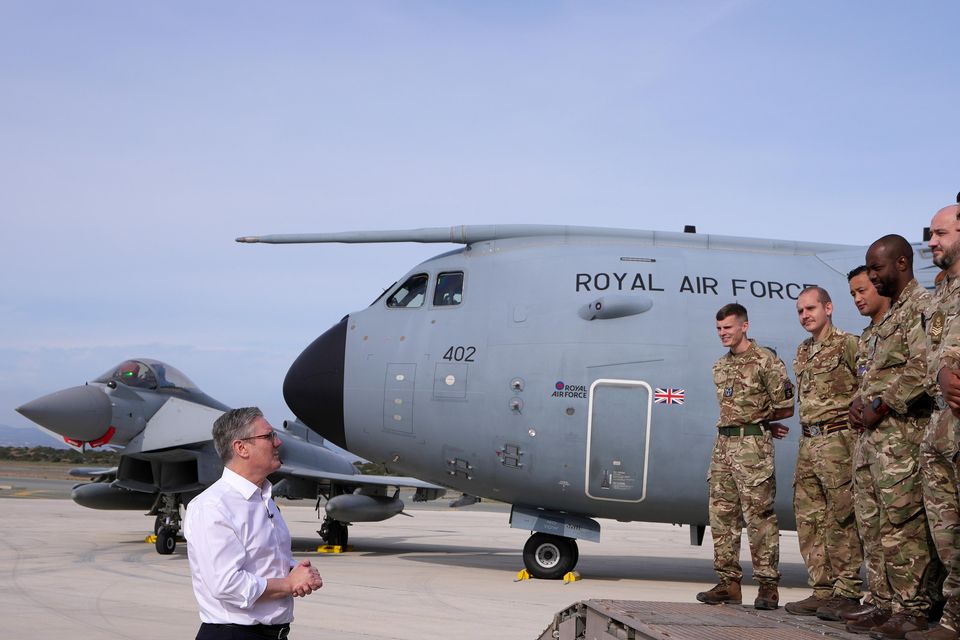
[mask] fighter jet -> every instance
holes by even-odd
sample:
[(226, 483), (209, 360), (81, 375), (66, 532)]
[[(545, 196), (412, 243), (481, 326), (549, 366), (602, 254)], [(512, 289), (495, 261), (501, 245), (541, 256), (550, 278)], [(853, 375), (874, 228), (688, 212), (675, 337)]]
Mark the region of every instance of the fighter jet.
[[(512, 505), (510, 526), (532, 532), (522, 552), (526, 569), (537, 578), (558, 578), (574, 568), (580, 555), (576, 540), (600, 541), (599, 518), (691, 524), (691, 543), (700, 544), (708, 519), (706, 474), (715, 437), (718, 410), (711, 364), (725, 352), (715, 334), (715, 312), (726, 303), (741, 302), (749, 310), (751, 338), (776, 351), (790, 368), (796, 347), (807, 335), (798, 322), (795, 301), (805, 285), (820, 284), (834, 295), (834, 324), (858, 335), (867, 322), (847, 299), (846, 273), (863, 262), (866, 247), (698, 234), (588, 227), (502, 225), (237, 238), (238, 242), (287, 243), (451, 243), (463, 246), (418, 264), (386, 289), (368, 308), (350, 313), (306, 348), (289, 369), (283, 387), (286, 404), (303, 423), (332, 442), (390, 469), (449, 486), (472, 496), (494, 498)], [(793, 417), (788, 441), (777, 441), (778, 515), (783, 528), (794, 527), (791, 490), (799, 430)], [(932, 286), (934, 269), (917, 269), (922, 285)]]
[[(222, 475), (222, 464), (212, 445), (211, 425), (228, 407), (205, 394), (188, 377), (172, 366), (151, 358), (128, 359), (85, 385), (61, 390), (24, 404), (17, 411), (75, 448), (112, 447), (122, 452), (116, 468), (79, 468), (72, 473), (94, 481), (74, 486), (71, 496), (76, 503), (94, 509), (121, 509), (144, 510), (155, 518), (156, 550), (163, 555), (174, 552), (181, 525), (181, 507)], [(318, 533), (327, 544), (346, 546), (349, 523), (381, 521), (403, 512), (404, 505), (399, 496), (399, 487), (416, 488), (415, 501), (434, 499), (444, 495), (444, 487), (407, 477), (362, 475), (345, 456), (324, 446), (324, 440), (296, 421), (286, 421), (280, 434), (282, 467), (271, 477), (276, 497), (317, 500), (318, 515), (321, 499), (325, 499), (325, 518)]]

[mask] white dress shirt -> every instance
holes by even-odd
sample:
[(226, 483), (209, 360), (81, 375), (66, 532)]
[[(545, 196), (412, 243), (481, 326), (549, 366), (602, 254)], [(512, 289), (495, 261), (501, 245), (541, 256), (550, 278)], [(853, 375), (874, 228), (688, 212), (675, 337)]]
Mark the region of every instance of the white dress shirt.
[(287, 597), (256, 602), (266, 588), (267, 578), (285, 578), (295, 564), (292, 557), (290, 533), (272, 498), (272, 484), (266, 479), (262, 489), (229, 469), (224, 468), (222, 477), (190, 502), (186, 510), (184, 528), (193, 587), (202, 622), (241, 625), (290, 623), (293, 619), (293, 597)]

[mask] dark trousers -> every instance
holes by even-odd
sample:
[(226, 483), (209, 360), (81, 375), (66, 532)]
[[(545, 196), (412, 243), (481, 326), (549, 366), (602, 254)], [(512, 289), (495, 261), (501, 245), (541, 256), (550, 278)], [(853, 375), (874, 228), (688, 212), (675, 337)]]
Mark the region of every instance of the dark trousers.
[(266, 636), (262, 633), (258, 631), (254, 631), (252, 627), (245, 627), (241, 625), (225, 625), (202, 623), (195, 640), (263, 640)]

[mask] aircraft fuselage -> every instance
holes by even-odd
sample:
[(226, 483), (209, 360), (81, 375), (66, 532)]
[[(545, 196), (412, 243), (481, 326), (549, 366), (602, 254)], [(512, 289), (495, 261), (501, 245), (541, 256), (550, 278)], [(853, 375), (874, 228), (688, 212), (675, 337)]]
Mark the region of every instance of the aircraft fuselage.
[[(864, 247), (831, 246), (830, 256), (776, 243), (721, 247), (645, 244), (606, 238), (525, 238), (479, 242), (420, 263), (369, 308), (350, 314), (305, 351), (291, 369), (285, 388), (289, 405), (312, 429), (359, 455), (397, 470), (474, 495), (511, 503), (593, 517), (698, 524), (707, 524), (707, 470), (716, 434), (718, 408), (711, 366), (725, 352), (716, 335), (715, 312), (734, 300), (746, 306), (750, 315), (749, 337), (777, 351), (791, 372), (797, 345), (808, 336), (797, 320), (796, 299), (805, 285), (823, 285), (834, 297), (834, 323), (857, 335), (867, 323), (849, 300), (845, 273), (863, 262)], [(290, 388), (292, 378), (317, 396), (309, 363), (333, 355), (342, 348), (342, 424), (304, 415), (303, 395)], [(777, 442), (778, 514), (783, 528), (794, 527), (791, 487), (800, 428), (794, 416), (788, 438)], [(448, 274), (463, 273), (459, 304), (442, 304), (438, 286)], [(423, 297), (403, 296), (405, 283), (425, 274)], [(335, 405), (337, 392), (331, 371), (323, 401)]]

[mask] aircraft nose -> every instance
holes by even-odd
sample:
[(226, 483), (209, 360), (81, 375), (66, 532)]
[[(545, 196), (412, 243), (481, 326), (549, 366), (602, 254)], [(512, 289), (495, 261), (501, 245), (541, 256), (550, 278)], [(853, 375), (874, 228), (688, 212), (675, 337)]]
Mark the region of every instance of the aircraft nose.
[(17, 412), (36, 423), (67, 438), (86, 442), (96, 440), (108, 431), (112, 417), (112, 409), (110, 400), (100, 388), (85, 385), (61, 390), (41, 397), (16, 408)]
[(338, 446), (346, 448), (344, 421), (344, 376), (345, 346), (348, 315), (329, 329), (306, 348), (290, 367), (283, 384), (284, 399), (297, 418), (313, 430)]

